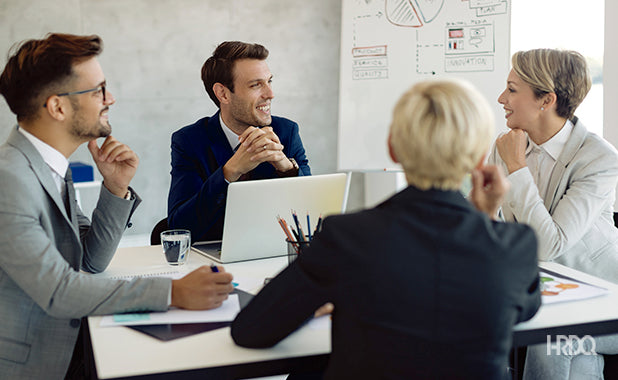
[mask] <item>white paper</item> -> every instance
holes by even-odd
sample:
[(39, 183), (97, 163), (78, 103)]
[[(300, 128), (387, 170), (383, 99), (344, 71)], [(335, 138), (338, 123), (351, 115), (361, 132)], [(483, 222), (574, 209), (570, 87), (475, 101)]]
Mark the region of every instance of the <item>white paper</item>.
[(172, 308), (165, 312), (135, 313), (129, 313), (104, 316), (101, 320), (100, 327), (119, 326), (142, 325), (167, 324), (198, 323), (209, 322), (232, 322), (240, 310), (239, 300), (237, 294), (230, 294), (220, 307), (216, 309), (196, 311)]
[(580, 300), (601, 296), (609, 293), (609, 290), (577, 281), (565, 278), (555, 274), (542, 271), (540, 273), (541, 281), (542, 304), (548, 304)]
[(333, 315), (330, 314), (315, 318), (308, 322), (308, 326), (313, 330), (330, 330), (331, 328), (332, 320), (332, 316)]

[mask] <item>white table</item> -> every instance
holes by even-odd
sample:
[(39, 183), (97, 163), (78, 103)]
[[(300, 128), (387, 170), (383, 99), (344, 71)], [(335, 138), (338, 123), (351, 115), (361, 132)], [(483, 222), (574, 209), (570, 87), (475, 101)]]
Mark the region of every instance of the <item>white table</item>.
[[(271, 349), (248, 349), (234, 345), (228, 327), (166, 342), (161, 341), (126, 327), (99, 327), (100, 317), (89, 317), (89, 330), (98, 377), (103, 379), (161, 374), (167, 378), (176, 374), (180, 379), (208, 375), (218, 379), (267, 376), (287, 373), (296, 368), (308, 368), (325, 363), (330, 352), (330, 333), (327, 329), (314, 330), (304, 326)], [(542, 268), (585, 282), (611, 289), (611, 294), (581, 301), (544, 305), (532, 320), (516, 325), (513, 338), (513, 347), (546, 342), (547, 335), (592, 335), (618, 332), (618, 285), (613, 284), (555, 263), (541, 263)], [(165, 271), (171, 268), (166, 263), (160, 246), (119, 249), (106, 272), (98, 275), (106, 277), (123, 276), (137, 273)], [(282, 257), (224, 265), (225, 269), (240, 278), (256, 277), (260, 279), (273, 276), (287, 265), (287, 257)], [(187, 270), (203, 265), (210, 265), (210, 260), (192, 251), (188, 259)], [(258, 292), (261, 285), (251, 289), (242, 289), (254, 293)]]
[(530, 320), (516, 325), (514, 329), (513, 342), (514, 347), (538, 343), (545, 343), (549, 334), (554, 341), (556, 335), (576, 335), (580, 337), (587, 335), (600, 335), (612, 333), (618, 333), (618, 285), (556, 263), (546, 262), (540, 264), (541, 269), (546, 269), (577, 280), (609, 289), (610, 293), (602, 296), (580, 301), (543, 305), (537, 314)]
[[(275, 374), (284, 374), (290, 372), (290, 366), (302, 368), (307, 361), (317, 360), (325, 363), (330, 352), (330, 330), (305, 327), (300, 329), (272, 348), (268, 349), (248, 349), (237, 346), (231, 339), (229, 328), (224, 328), (165, 342), (156, 339), (126, 327), (99, 327), (101, 317), (88, 317), (89, 331), (98, 378), (103, 379), (185, 371), (178, 378), (186, 378), (198, 370), (219, 379), (232, 378), (247, 373), (248, 378)], [(165, 261), (161, 246), (148, 246), (135, 248), (122, 248), (118, 250), (107, 271), (98, 275), (105, 277), (125, 276), (134, 273), (141, 273), (166, 271), (171, 268)], [(230, 272), (238, 278), (259, 277), (262, 284), (264, 278), (273, 276), (287, 265), (287, 257), (279, 257), (224, 265), (226, 271)], [(188, 258), (187, 271), (202, 265), (209, 265), (212, 261), (192, 251)], [(261, 286), (251, 289), (242, 289), (255, 293)]]

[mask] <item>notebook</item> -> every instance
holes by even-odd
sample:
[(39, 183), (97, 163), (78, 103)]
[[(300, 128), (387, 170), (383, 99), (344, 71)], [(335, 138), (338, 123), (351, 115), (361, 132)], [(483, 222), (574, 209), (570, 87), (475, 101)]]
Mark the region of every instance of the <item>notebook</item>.
[(308, 212), (315, 224), (320, 215), (325, 216), (343, 212), (348, 185), (346, 173), (234, 182), (229, 185), (228, 189), (222, 241), (196, 242), (191, 249), (221, 264), (287, 255), (287, 249), (284, 233), (276, 218), (279, 215), (291, 222), (291, 210), (295, 210), (304, 222)]
[[(180, 338), (187, 336), (230, 326), (232, 322), (206, 322), (204, 323), (170, 324), (154, 325), (141, 325), (127, 326), (127, 327), (151, 336), (160, 340), (167, 341)], [(234, 289), (233, 294), (238, 294), (241, 309), (245, 307), (254, 296), (239, 289)]]

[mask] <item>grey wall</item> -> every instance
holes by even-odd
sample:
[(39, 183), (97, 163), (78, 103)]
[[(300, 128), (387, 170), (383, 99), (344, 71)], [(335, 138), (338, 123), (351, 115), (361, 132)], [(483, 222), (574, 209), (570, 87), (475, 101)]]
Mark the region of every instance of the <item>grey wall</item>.
[[(273, 114), (288, 117), (298, 122), (313, 172), (322, 174), (336, 171), (336, 162), (341, 2), (336, 0), (105, 0), (0, 0), (0, 66), (4, 67), (8, 50), (15, 43), (26, 39), (43, 37), (47, 32), (62, 32), (79, 34), (99, 34), (106, 44), (103, 54), (99, 59), (117, 103), (111, 107), (110, 116), (114, 136), (134, 149), (142, 161), (132, 184), (144, 201), (134, 216), (134, 227), (127, 234), (148, 234), (153, 225), (166, 215), (166, 202), (170, 179), (170, 137), (172, 132), (204, 116), (213, 114), (217, 110), (204, 91), (200, 76), (201, 65), (221, 41), (235, 39), (264, 44), (271, 52), (268, 62), (274, 78)], [(4, 141), (15, 120), (3, 98), (0, 102), (0, 140)], [(354, 177), (348, 209), (359, 208), (362, 203), (362, 174)], [(97, 194), (92, 190), (82, 190), (84, 211), (90, 211)], [(86, 148), (82, 147), (70, 159), (92, 163)]]

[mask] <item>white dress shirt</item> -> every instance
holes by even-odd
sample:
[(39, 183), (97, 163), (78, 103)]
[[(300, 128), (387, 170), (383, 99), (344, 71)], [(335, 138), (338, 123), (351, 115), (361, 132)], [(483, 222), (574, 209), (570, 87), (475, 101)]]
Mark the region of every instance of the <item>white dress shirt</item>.
[(57, 188), (63, 200), (65, 196), (65, 185), (64, 178), (69, 166), (69, 161), (64, 155), (49, 145), (39, 139), (24, 129), (19, 127), (18, 131), (24, 135), (35, 147), (51, 170), (51, 173)]
[(233, 151), (239, 143), (239, 135), (238, 135), (229, 128), (224, 122), (221, 116), (221, 114), (219, 114), (220, 124), (225, 135)]
[(568, 140), (573, 128), (572, 122), (568, 119), (565, 124), (557, 134), (541, 145), (538, 145), (528, 138), (528, 146), (526, 150), (526, 162), (539, 191), (539, 194), (544, 200), (548, 186), (551, 174), (557, 159), (563, 151), (564, 147)]

